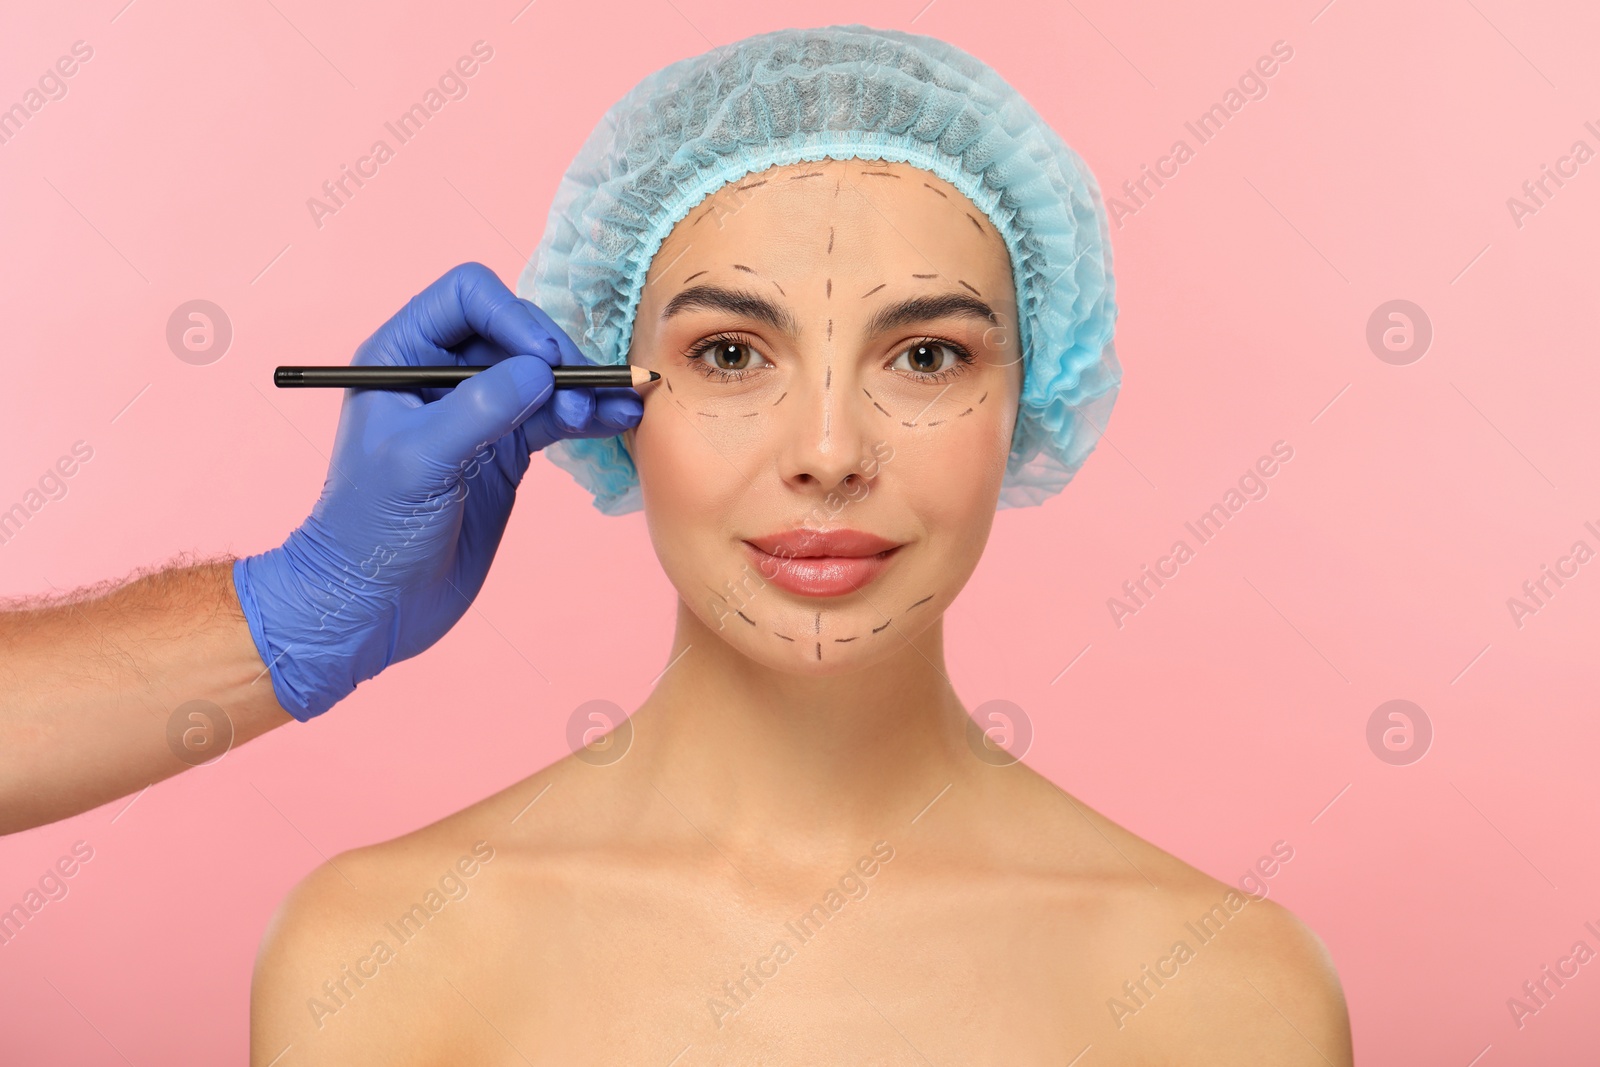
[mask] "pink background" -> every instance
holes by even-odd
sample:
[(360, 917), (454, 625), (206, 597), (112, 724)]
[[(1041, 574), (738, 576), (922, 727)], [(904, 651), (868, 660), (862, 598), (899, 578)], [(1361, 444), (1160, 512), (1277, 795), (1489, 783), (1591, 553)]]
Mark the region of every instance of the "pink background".
[[(11, 105), (80, 38), (95, 54), (0, 152), (0, 269), (9, 380), (0, 397), (0, 510), (82, 439), (95, 455), (0, 553), (0, 594), (39, 593), (120, 575), (184, 551), (249, 553), (277, 544), (307, 512), (321, 485), (340, 395), (272, 390), (272, 365), (340, 361), (413, 293), (455, 263), (480, 259), (512, 284), (538, 239), (558, 175), (602, 111), (641, 76), (681, 57), (798, 19), (903, 28), (947, 38), (995, 65), (1086, 158), (1109, 195), (1158, 157), (1278, 39), (1295, 50), (1250, 104), (1114, 233), (1125, 385), (1105, 441), (1069, 491), (1042, 508), (1000, 514), (986, 558), (948, 619), (952, 676), (969, 706), (1006, 698), (1032, 717), (1031, 764), (1135, 832), (1230, 883), (1281, 839), (1295, 851), (1269, 887), (1329, 944), (1349, 999), (1359, 1063), (1572, 1063), (1600, 1037), (1600, 963), (1590, 964), (1519, 1030), (1505, 1001), (1600, 922), (1594, 661), (1600, 562), (1591, 562), (1519, 629), (1505, 602), (1600, 522), (1594, 336), (1600, 161), (1590, 162), (1519, 228), (1506, 201), (1600, 122), (1593, 5), (1478, 0), (1386, 5), (1350, 0), (1189, 5), (821, 2), (786, 11), (718, 0), (602, 0), (408, 5), (97, 0), (83, 5), (10, 4), (0, 16), (0, 107)], [(430, 653), (395, 667), (313, 725), (286, 728), (127, 801), (0, 841), (0, 906), (10, 906), (79, 839), (96, 855), (0, 955), (0, 1063), (243, 1062), (252, 954), (283, 893), (327, 855), (404, 832), (468, 804), (562, 755), (567, 713), (594, 697), (635, 707), (666, 662), (672, 599), (638, 515), (607, 520), (559, 469), (537, 459), (478, 607)], [(479, 38), (495, 49), (470, 86), (318, 230), (305, 204)], [(1144, 609), (1117, 628), (1106, 603), (1280, 439), (1295, 457)], [(172, 309), (199, 297), (223, 306), (236, 332), (227, 355), (206, 367), (180, 362), (164, 340)], [(1396, 297), (1420, 304), (1436, 331), (1425, 357), (1404, 367), (1378, 360), (1364, 338), (1373, 309)], [(1367, 747), (1368, 716), (1396, 697), (1419, 704), (1436, 734), (1420, 762), (1390, 766)]]

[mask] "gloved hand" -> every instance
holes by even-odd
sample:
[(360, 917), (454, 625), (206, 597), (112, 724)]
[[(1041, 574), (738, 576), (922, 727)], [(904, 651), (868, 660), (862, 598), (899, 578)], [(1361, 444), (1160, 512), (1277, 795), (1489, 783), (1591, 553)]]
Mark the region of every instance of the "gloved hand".
[(469, 262), (451, 270), (421, 292), (358, 348), (353, 365), (494, 365), (454, 388), (410, 391), (346, 390), (326, 482), (311, 515), (279, 548), (235, 561), (234, 582), (252, 637), (269, 670), (278, 702), (301, 722), (321, 713), (389, 665), (429, 648), (460, 619), (482, 586), (532, 453), (563, 437), (611, 436), (638, 424), (642, 401), (632, 388), (554, 389), (551, 366), (589, 364), (566, 334), (537, 306), (516, 296), (484, 265)]

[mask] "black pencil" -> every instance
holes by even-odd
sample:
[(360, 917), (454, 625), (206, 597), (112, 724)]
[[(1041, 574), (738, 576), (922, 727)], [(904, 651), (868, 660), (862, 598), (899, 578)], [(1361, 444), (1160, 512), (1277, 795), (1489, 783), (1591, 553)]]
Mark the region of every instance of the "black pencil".
[[(483, 366), (279, 366), (274, 372), (274, 384), (281, 388), (314, 387), (402, 389), (455, 386), (489, 367)], [(661, 377), (657, 372), (625, 365), (559, 366), (552, 368), (556, 388), (601, 387), (638, 387)]]

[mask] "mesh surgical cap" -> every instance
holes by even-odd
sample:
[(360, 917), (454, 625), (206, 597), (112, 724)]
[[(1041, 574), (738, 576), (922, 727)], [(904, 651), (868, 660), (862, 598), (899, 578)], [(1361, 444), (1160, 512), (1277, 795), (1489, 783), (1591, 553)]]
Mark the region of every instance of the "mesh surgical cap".
[[(852, 25), (762, 33), (674, 63), (646, 77), (603, 115), (560, 181), (540, 244), (518, 280), (517, 293), (544, 309), (597, 364), (624, 364), (648, 267), (673, 226), (722, 185), (769, 167), (825, 158), (898, 161), (929, 171), (951, 184), (989, 217), (1009, 251), (1016, 291), (1024, 381), (999, 507), (1037, 505), (1063, 488), (1087, 459), (1107, 421), (1122, 376), (1112, 341), (1116, 313), (1107, 217), (1096, 180), (1082, 160), (1001, 76), (966, 52), (932, 37)], [(636, 470), (619, 437), (559, 440), (544, 451), (589, 491), (601, 513), (616, 515), (642, 508)]]

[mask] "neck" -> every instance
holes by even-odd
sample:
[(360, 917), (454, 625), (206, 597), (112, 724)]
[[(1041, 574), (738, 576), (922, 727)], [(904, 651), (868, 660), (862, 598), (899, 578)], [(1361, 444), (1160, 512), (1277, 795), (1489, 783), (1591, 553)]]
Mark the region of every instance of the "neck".
[(670, 665), (634, 717), (636, 767), (703, 832), (718, 841), (746, 841), (754, 849), (813, 845), (820, 851), (858, 845), (856, 838), (876, 834), (887, 820), (907, 822), (946, 785), (970, 773), (973, 760), (965, 748), (966, 713), (948, 679), (943, 657), (942, 616), (915, 636), (890, 631), (893, 654), (862, 669), (832, 674), (807, 674), (772, 669), (748, 657), (703, 623), (680, 599)]

